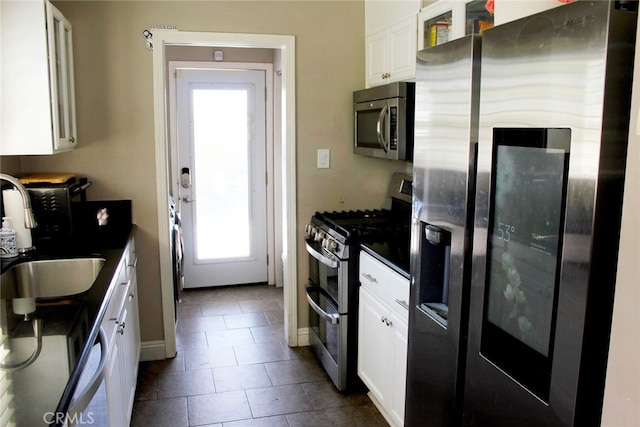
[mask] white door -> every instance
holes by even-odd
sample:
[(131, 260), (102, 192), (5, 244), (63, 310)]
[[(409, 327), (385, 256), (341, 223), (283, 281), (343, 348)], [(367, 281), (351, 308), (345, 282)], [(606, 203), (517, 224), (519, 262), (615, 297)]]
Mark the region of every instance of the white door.
[(265, 282), (268, 280), (267, 250), (265, 107), (265, 72), (260, 70), (183, 70), (177, 71), (177, 127), (180, 182), (179, 193), (184, 241), (184, 272), (186, 288)]

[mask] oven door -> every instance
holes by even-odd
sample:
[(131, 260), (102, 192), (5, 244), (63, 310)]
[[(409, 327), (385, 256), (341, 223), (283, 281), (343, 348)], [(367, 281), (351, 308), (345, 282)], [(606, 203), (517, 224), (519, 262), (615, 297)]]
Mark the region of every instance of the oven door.
[(340, 314), (346, 314), (348, 309), (348, 261), (341, 260), (322, 249), (319, 243), (309, 239), (305, 240), (307, 252), (310, 254), (309, 261), (309, 281), (312, 286), (316, 286), (320, 288), (329, 295)]
[(348, 315), (340, 314), (334, 301), (324, 290), (316, 286), (311, 285), (306, 288), (306, 297), (310, 307), (309, 314), (309, 338), (311, 346), (338, 390), (345, 390), (347, 385), (347, 337)]

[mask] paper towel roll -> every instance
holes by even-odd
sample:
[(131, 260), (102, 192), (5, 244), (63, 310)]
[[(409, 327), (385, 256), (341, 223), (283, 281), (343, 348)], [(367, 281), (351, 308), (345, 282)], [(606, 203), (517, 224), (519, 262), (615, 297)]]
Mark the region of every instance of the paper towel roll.
[(19, 250), (32, 247), (32, 237), (30, 229), (25, 228), (24, 221), (25, 214), (23, 201), (19, 191), (14, 189), (12, 189), (3, 191), (3, 201), (5, 213), (5, 217), (12, 217), (11, 225), (16, 231), (16, 242)]

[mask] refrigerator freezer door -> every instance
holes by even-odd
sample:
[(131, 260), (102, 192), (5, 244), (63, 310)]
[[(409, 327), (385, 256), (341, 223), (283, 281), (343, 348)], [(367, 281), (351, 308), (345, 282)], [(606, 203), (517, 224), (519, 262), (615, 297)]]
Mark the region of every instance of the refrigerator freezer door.
[(470, 240), (473, 224), (473, 180), (475, 164), (475, 144), (477, 140), (480, 37), (469, 36), (418, 52), (414, 149), (414, 188), (413, 195), (411, 269), (412, 280), (410, 293), (409, 316), (408, 365), (405, 425), (451, 426), (461, 423), (462, 391), (467, 324), (470, 260)]

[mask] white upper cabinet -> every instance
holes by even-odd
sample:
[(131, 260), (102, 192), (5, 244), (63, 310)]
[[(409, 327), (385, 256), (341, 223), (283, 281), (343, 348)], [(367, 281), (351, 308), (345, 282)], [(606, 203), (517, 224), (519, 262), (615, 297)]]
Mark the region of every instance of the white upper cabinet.
[(48, 1), (26, 1), (0, 0), (1, 116), (0, 155), (33, 155), (52, 154), (73, 149), (77, 145), (72, 42), (72, 27), (68, 20)]
[(366, 35), (366, 87), (370, 87), (397, 81), (415, 79), (416, 61), (416, 55), (417, 27), (416, 14), (385, 29)]
[(365, 34), (371, 34), (387, 28), (410, 16), (415, 16), (422, 6), (420, 0), (365, 0)]
[(365, 27), (366, 41), (365, 51), (366, 87), (370, 87), (397, 81), (415, 79), (415, 71), (417, 44), (417, 13), (420, 7), (420, 0), (365, 0)]

